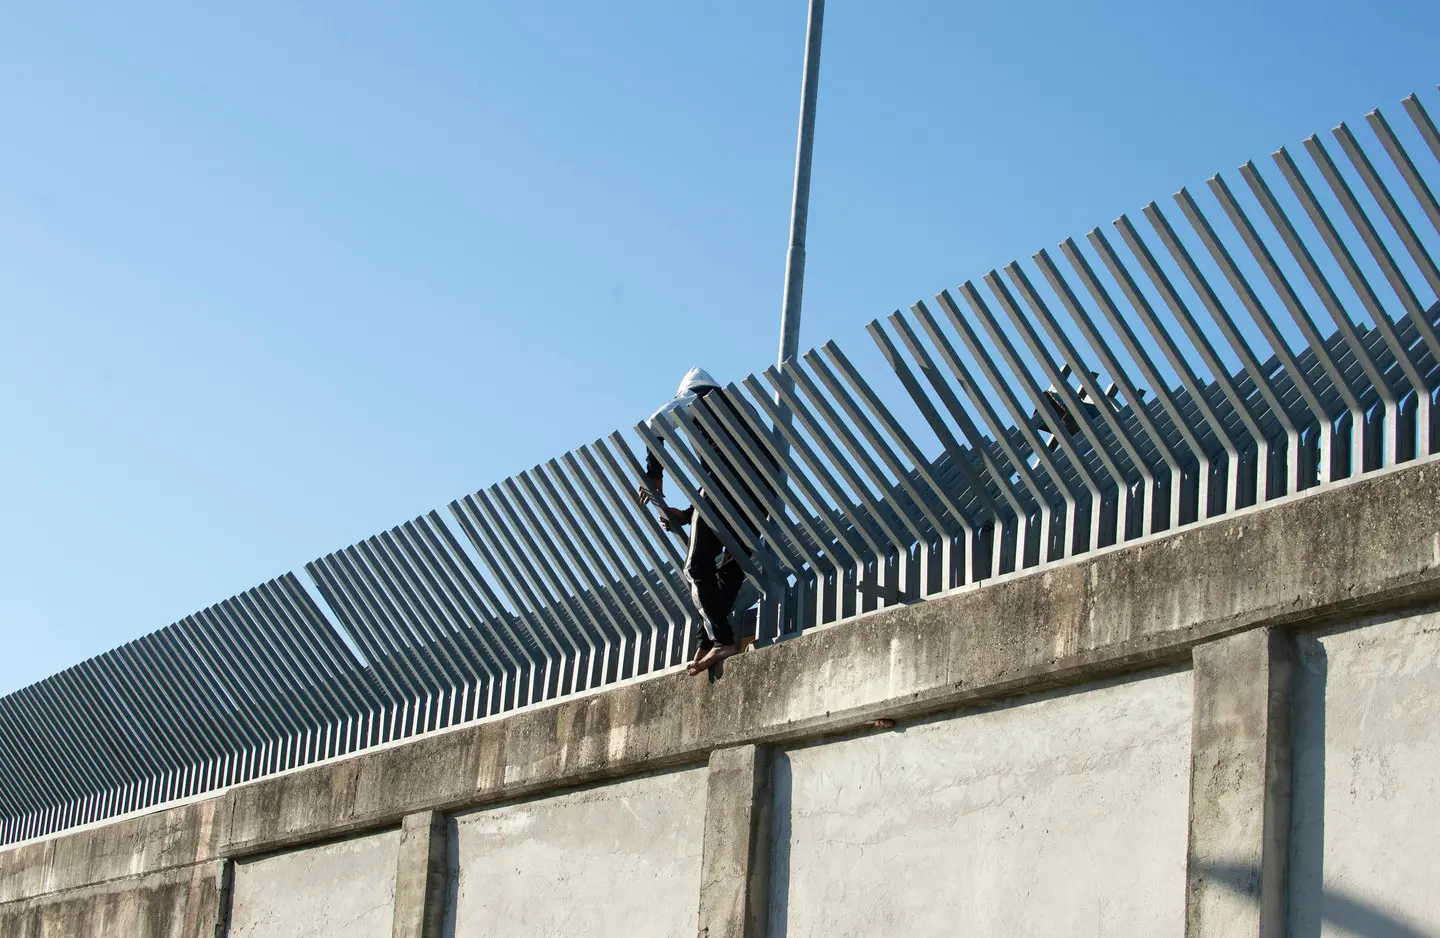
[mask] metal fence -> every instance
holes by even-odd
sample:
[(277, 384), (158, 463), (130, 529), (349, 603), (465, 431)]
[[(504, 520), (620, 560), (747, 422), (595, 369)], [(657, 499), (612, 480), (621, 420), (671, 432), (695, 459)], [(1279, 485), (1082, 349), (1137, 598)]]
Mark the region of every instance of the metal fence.
[(314, 562), (0, 699), (0, 842), (14, 842), (673, 667), (687, 658), (694, 615), (682, 577), (685, 546), (634, 499), (647, 448), (663, 461), (670, 484), (718, 533), (763, 596), (748, 616), (759, 646), (888, 605), (914, 602), (1437, 452), (1440, 270), (1433, 259), (1440, 214), (1430, 183), (1440, 159), (1440, 133), (1414, 95), (1398, 129), (1376, 110), (1364, 139), (1347, 126), (1275, 154), (1269, 174), (1246, 162), (1236, 184), (1212, 177), (1207, 202), (1182, 188), (1169, 209), (1156, 205), (1070, 241), (867, 326), (883, 366), (868, 379), (834, 342), (732, 385), (691, 408), (594, 442)]

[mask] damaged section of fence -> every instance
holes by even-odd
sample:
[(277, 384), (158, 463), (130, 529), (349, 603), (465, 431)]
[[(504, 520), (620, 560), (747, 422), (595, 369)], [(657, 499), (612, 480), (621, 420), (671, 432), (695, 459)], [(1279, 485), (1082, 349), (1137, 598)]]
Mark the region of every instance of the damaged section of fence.
[(1439, 452), (1440, 207), (1432, 188), (1440, 158), (1440, 134), (1416, 95), (1394, 122), (1378, 111), (1304, 144), (1156, 204), (867, 325), (874, 348), (848, 353), (832, 342), (622, 433), (615, 433), (353, 545), (0, 699), (0, 843), (24, 840), (422, 733), (664, 671), (684, 662), (695, 615), (684, 578), (685, 545), (636, 499), (646, 450), (662, 461), (675, 498), (691, 502), (762, 596), (744, 619), (760, 646), (824, 625), (1083, 555)]

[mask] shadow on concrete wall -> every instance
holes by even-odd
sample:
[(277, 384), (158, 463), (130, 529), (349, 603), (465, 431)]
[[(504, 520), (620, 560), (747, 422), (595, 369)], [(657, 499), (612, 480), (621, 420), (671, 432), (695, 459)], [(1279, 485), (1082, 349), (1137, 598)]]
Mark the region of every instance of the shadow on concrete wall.
[(767, 917), (767, 938), (788, 938), (788, 904), (790, 889), (790, 849), (792, 833), (792, 807), (793, 779), (790, 759), (787, 752), (776, 750), (772, 765), (772, 797), (769, 902)]
[[(1288, 878), (1288, 930), (1290, 938), (1319, 938), (1322, 929), (1324, 896), (1323, 869), (1325, 838), (1326, 736), (1326, 697), (1328, 673), (1328, 657), (1324, 646), (1315, 635), (1297, 635), (1293, 692), (1291, 820), (1289, 835)], [(1369, 932), (1374, 935), (1411, 934), (1407, 932)]]
[[(1297, 636), (1293, 707), (1291, 827), (1289, 833), (1287, 916), (1288, 938), (1320, 938), (1326, 925), (1363, 938), (1438, 938), (1356, 896), (1324, 887), (1327, 724), (1326, 711), (1328, 656), (1320, 639), (1326, 632)], [(1254, 896), (1260, 872), (1247, 866), (1215, 865), (1206, 868), (1206, 876), (1226, 887)]]
[[(1321, 890), (1307, 896), (1303, 907), (1294, 906), (1295, 892), (1291, 893), (1292, 904), (1287, 934), (1292, 938), (1320, 936), (1322, 923), (1341, 929), (1358, 938), (1437, 938), (1361, 899), (1336, 890)], [(1259, 878), (1259, 870), (1248, 866), (1219, 864), (1204, 867), (1206, 879), (1246, 895), (1255, 896), (1255, 884)]]

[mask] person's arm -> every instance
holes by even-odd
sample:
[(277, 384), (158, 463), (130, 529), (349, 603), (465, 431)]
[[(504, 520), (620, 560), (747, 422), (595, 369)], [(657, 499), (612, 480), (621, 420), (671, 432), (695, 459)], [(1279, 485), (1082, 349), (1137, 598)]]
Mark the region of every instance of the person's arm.
[[(691, 506), (682, 509), (666, 506), (662, 503), (663, 509), (659, 517), (662, 527), (668, 531), (677, 531), (692, 522), (695, 507)], [(650, 489), (663, 500), (663, 488), (664, 470), (654, 451), (647, 448), (645, 474)], [(637, 494), (641, 504), (648, 504), (654, 501), (646, 486), (638, 486)]]

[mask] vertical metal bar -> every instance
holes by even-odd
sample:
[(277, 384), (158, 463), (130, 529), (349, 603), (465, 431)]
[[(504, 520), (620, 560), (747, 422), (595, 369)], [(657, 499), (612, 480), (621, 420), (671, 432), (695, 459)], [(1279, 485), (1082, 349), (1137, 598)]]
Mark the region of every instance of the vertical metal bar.
[(798, 354), (811, 171), (824, 13), (824, 0), (810, 0), (806, 39), (806, 55), (802, 81), (802, 96), (789, 245), (786, 264), (786, 283), (781, 322), (781, 339), (778, 361), (782, 363)]

